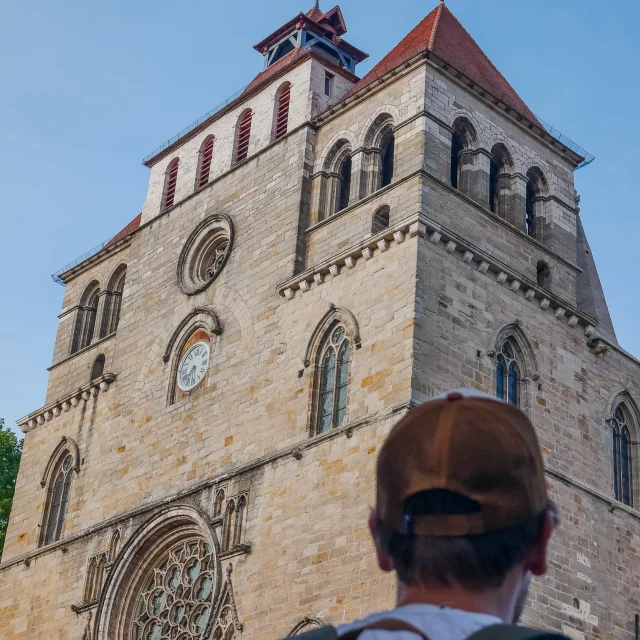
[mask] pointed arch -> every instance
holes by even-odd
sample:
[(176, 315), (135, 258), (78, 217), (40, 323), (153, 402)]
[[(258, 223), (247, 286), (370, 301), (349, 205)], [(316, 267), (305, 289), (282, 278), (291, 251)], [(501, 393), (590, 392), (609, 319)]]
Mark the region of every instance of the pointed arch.
[(319, 214), (321, 219), (334, 214), (349, 206), (351, 199), (352, 185), (352, 147), (346, 138), (341, 138), (336, 142), (327, 155), (324, 162), (321, 189)]
[(236, 507), (234, 499), (230, 499), (227, 504), (224, 517), (221, 540), (221, 550), (223, 553), (229, 550), (233, 547), (234, 539), (234, 528)]
[(313, 365), (310, 393), (309, 432), (311, 436), (319, 434), (342, 425), (346, 417), (348, 404), (348, 392), (352, 351), (360, 347), (360, 338), (358, 325), (352, 313), (332, 305), (315, 328), (305, 355), (305, 366)]
[(329, 309), (322, 317), (314, 329), (306, 348), (303, 363), (304, 368), (309, 367), (317, 354), (319, 343), (334, 322), (341, 322), (348, 328), (348, 332), (356, 350), (361, 347), (361, 341), (359, 325), (353, 313), (347, 309), (330, 304)]
[(495, 359), (495, 365), (494, 390), (497, 397), (511, 404), (518, 406), (526, 412), (530, 412), (529, 386), (532, 379), (536, 381), (539, 377), (537, 362), (534, 352), (518, 321), (505, 326), (497, 332), (492, 342), (490, 350)]
[(89, 346), (92, 342), (95, 334), (96, 320), (100, 294), (100, 284), (97, 280), (93, 280), (85, 289), (76, 310), (76, 317), (71, 348), (71, 354), (75, 353)]
[(251, 131), (253, 112), (251, 108), (246, 108), (239, 116), (236, 124), (234, 150), (234, 165), (244, 161), (248, 156), (251, 135)]
[(92, 594), (92, 598), (91, 602), (95, 602), (99, 599), (103, 584), (107, 563), (107, 554), (103, 552), (99, 555), (96, 567), (95, 579), (94, 588)]
[(236, 547), (241, 544), (244, 532), (245, 521), (246, 517), (247, 499), (245, 495), (241, 495), (237, 500), (235, 511), (235, 516), (233, 536), (233, 542), (232, 546)]
[(454, 121), (452, 134), (450, 166), (450, 182), (452, 187), (459, 190), (463, 193), (469, 195), (471, 188), (468, 180), (463, 180), (464, 175), (463, 168), (463, 160), (462, 156), (464, 152), (470, 150), (477, 142), (477, 134), (474, 126), (467, 116), (459, 116)]
[(276, 140), (283, 136), (287, 133), (288, 129), (289, 114), (291, 90), (291, 83), (286, 80), (278, 89), (275, 96), (275, 100), (274, 117), (272, 139)]
[(173, 206), (175, 198), (179, 169), (180, 159), (176, 157), (169, 164), (166, 169), (165, 176), (161, 209), (165, 210)]
[(178, 505), (161, 509), (137, 529), (124, 545), (107, 575), (98, 603), (94, 633), (94, 640), (111, 640), (115, 638), (129, 637), (139, 630), (139, 604), (142, 597), (146, 602), (151, 596), (147, 576), (156, 570), (168, 578), (160, 583), (167, 586), (171, 577), (167, 571), (175, 569), (185, 576), (196, 559), (200, 564), (200, 572), (194, 583), (194, 592), (199, 593), (199, 599), (193, 598), (190, 606), (203, 606), (210, 615), (217, 609), (222, 582), (219, 545), (215, 534), (206, 516), (194, 508), (186, 505)]
[(89, 561), (86, 573), (83, 597), (83, 602), (88, 604), (93, 602), (94, 600), (95, 583), (97, 570), (97, 556), (92, 556)]
[(207, 307), (198, 307), (185, 316), (176, 328), (167, 343), (163, 357), (163, 362), (167, 363), (170, 359), (178, 338), (184, 333), (186, 328), (189, 327), (189, 333), (196, 328), (203, 327), (209, 329), (213, 335), (220, 335), (223, 331), (218, 317), (214, 311)]
[(198, 156), (198, 162), (196, 174), (196, 190), (201, 188), (207, 185), (209, 181), (213, 156), (215, 140), (215, 136), (212, 134), (206, 136), (201, 145)]
[(73, 462), (73, 469), (77, 474), (80, 470), (80, 465), (81, 461), (79, 448), (75, 441), (67, 436), (63, 436), (61, 440), (52, 453), (48, 461), (40, 483), (41, 487), (46, 487), (51, 481), (54, 468), (61, 457), (67, 452), (72, 456)]
[(39, 546), (50, 544), (59, 540), (64, 530), (67, 509), (70, 496), (70, 489), (73, 473), (79, 473), (80, 461), (79, 450), (74, 441), (64, 436), (50, 457), (41, 482), (41, 486), (46, 489), (46, 495), (40, 531)]
[(113, 563), (117, 557), (118, 551), (118, 547), (121, 540), (122, 535), (119, 529), (115, 529), (112, 534), (110, 542), (109, 547), (108, 557), (109, 563)]
[(383, 112), (376, 116), (365, 134), (363, 146), (363, 163), (360, 188), (360, 197), (364, 197), (392, 183), (395, 170), (395, 129), (393, 117), (389, 113)]
[(638, 479), (638, 465), (637, 448), (639, 435), (638, 409), (627, 390), (617, 394), (611, 405), (610, 416), (606, 421), (612, 432), (612, 460), (614, 495), (615, 499), (630, 507), (636, 507), (639, 486)]
[(222, 517), (223, 513), (225, 501), (225, 493), (224, 489), (219, 489), (216, 494), (214, 506), (214, 517)]
[(101, 324), (100, 337), (105, 337), (116, 332), (119, 323), (127, 269), (127, 264), (120, 264), (114, 271), (108, 283), (106, 292)]

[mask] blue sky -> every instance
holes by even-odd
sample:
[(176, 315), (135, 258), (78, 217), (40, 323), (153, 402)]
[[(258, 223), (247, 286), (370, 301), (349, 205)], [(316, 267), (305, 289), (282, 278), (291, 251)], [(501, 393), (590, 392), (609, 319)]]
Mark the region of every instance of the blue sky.
[[(3, 274), (0, 290), (0, 416), (10, 423), (43, 405), (63, 289), (51, 281), (50, 274), (114, 234), (140, 211), (146, 192), (148, 170), (140, 164), (142, 157), (247, 83), (262, 67), (262, 57), (251, 47), (299, 11), (309, 9), (313, 0), (218, 2), (214, 0), (144, 0), (95, 3), (77, 0), (13, 2), (1, 0), (2, 20), (0, 43), (0, 234)], [(639, 3), (625, 0), (539, 0), (532, 2), (505, 0), (447, 0), (448, 5), (534, 112), (595, 155), (596, 162), (576, 174), (583, 221), (594, 253), (620, 343), (640, 358), (640, 336), (635, 326), (640, 309), (636, 240), (640, 235), (637, 203), (638, 178), (633, 176), (640, 139), (636, 113), (640, 97), (636, 71), (640, 65)], [(434, 7), (437, 1), (342, 0), (341, 5), (349, 30), (347, 38), (372, 56), (358, 68), (364, 74)], [(320, 6), (326, 10), (334, 4), (324, 0)]]

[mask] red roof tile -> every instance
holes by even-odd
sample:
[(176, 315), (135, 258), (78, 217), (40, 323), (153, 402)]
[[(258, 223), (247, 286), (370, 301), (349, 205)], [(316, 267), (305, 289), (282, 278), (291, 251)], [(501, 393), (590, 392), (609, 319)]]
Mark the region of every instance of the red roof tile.
[(523, 101), (445, 4), (441, 1), (438, 6), (425, 17), (406, 37), (351, 89), (347, 97), (376, 81), (377, 79), (421, 53), (430, 52), (452, 67), (461, 72), (479, 86), (493, 94), (516, 111), (535, 121), (535, 117)]
[(138, 229), (140, 225), (142, 213), (140, 213), (126, 226), (117, 234), (104, 246), (102, 250), (106, 249), (116, 244), (120, 241), (128, 236)]

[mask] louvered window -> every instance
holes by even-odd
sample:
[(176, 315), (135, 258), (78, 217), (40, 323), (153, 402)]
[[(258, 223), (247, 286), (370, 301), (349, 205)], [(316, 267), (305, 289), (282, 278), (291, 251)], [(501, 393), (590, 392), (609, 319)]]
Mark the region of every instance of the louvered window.
[(246, 110), (241, 116), (238, 123), (235, 162), (237, 163), (241, 162), (247, 158), (248, 154), (251, 131), (252, 115), (252, 110)]
[(275, 128), (275, 140), (286, 134), (288, 129), (288, 122), (291, 84), (287, 82), (279, 89), (276, 110), (277, 108)]
[(171, 207), (174, 202), (177, 183), (179, 163), (179, 159), (175, 158), (168, 166), (165, 178), (165, 185), (163, 201), (163, 209)]
[(212, 161), (214, 144), (214, 136), (210, 135), (205, 139), (201, 148), (198, 173), (197, 188), (203, 187), (209, 182), (210, 170)]

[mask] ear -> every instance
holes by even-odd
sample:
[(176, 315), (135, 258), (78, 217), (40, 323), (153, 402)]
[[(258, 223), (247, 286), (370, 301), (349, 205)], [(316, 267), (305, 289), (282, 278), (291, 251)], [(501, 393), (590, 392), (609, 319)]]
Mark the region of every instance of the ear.
[(548, 555), (548, 546), (554, 527), (554, 517), (548, 509), (544, 515), (541, 522), (538, 538), (531, 550), (525, 567), (530, 570), (533, 575), (539, 576), (544, 575), (547, 571), (548, 565), (547, 561)]
[(375, 546), (378, 564), (381, 570), (385, 572), (390, 572), (394, 570), (393, 560), (388, 556), (380, 541), (380, 533), (378, 527), (378, 519), (375, 511), (372, 509), (369, 519), (369, 527), (373, 540)]

